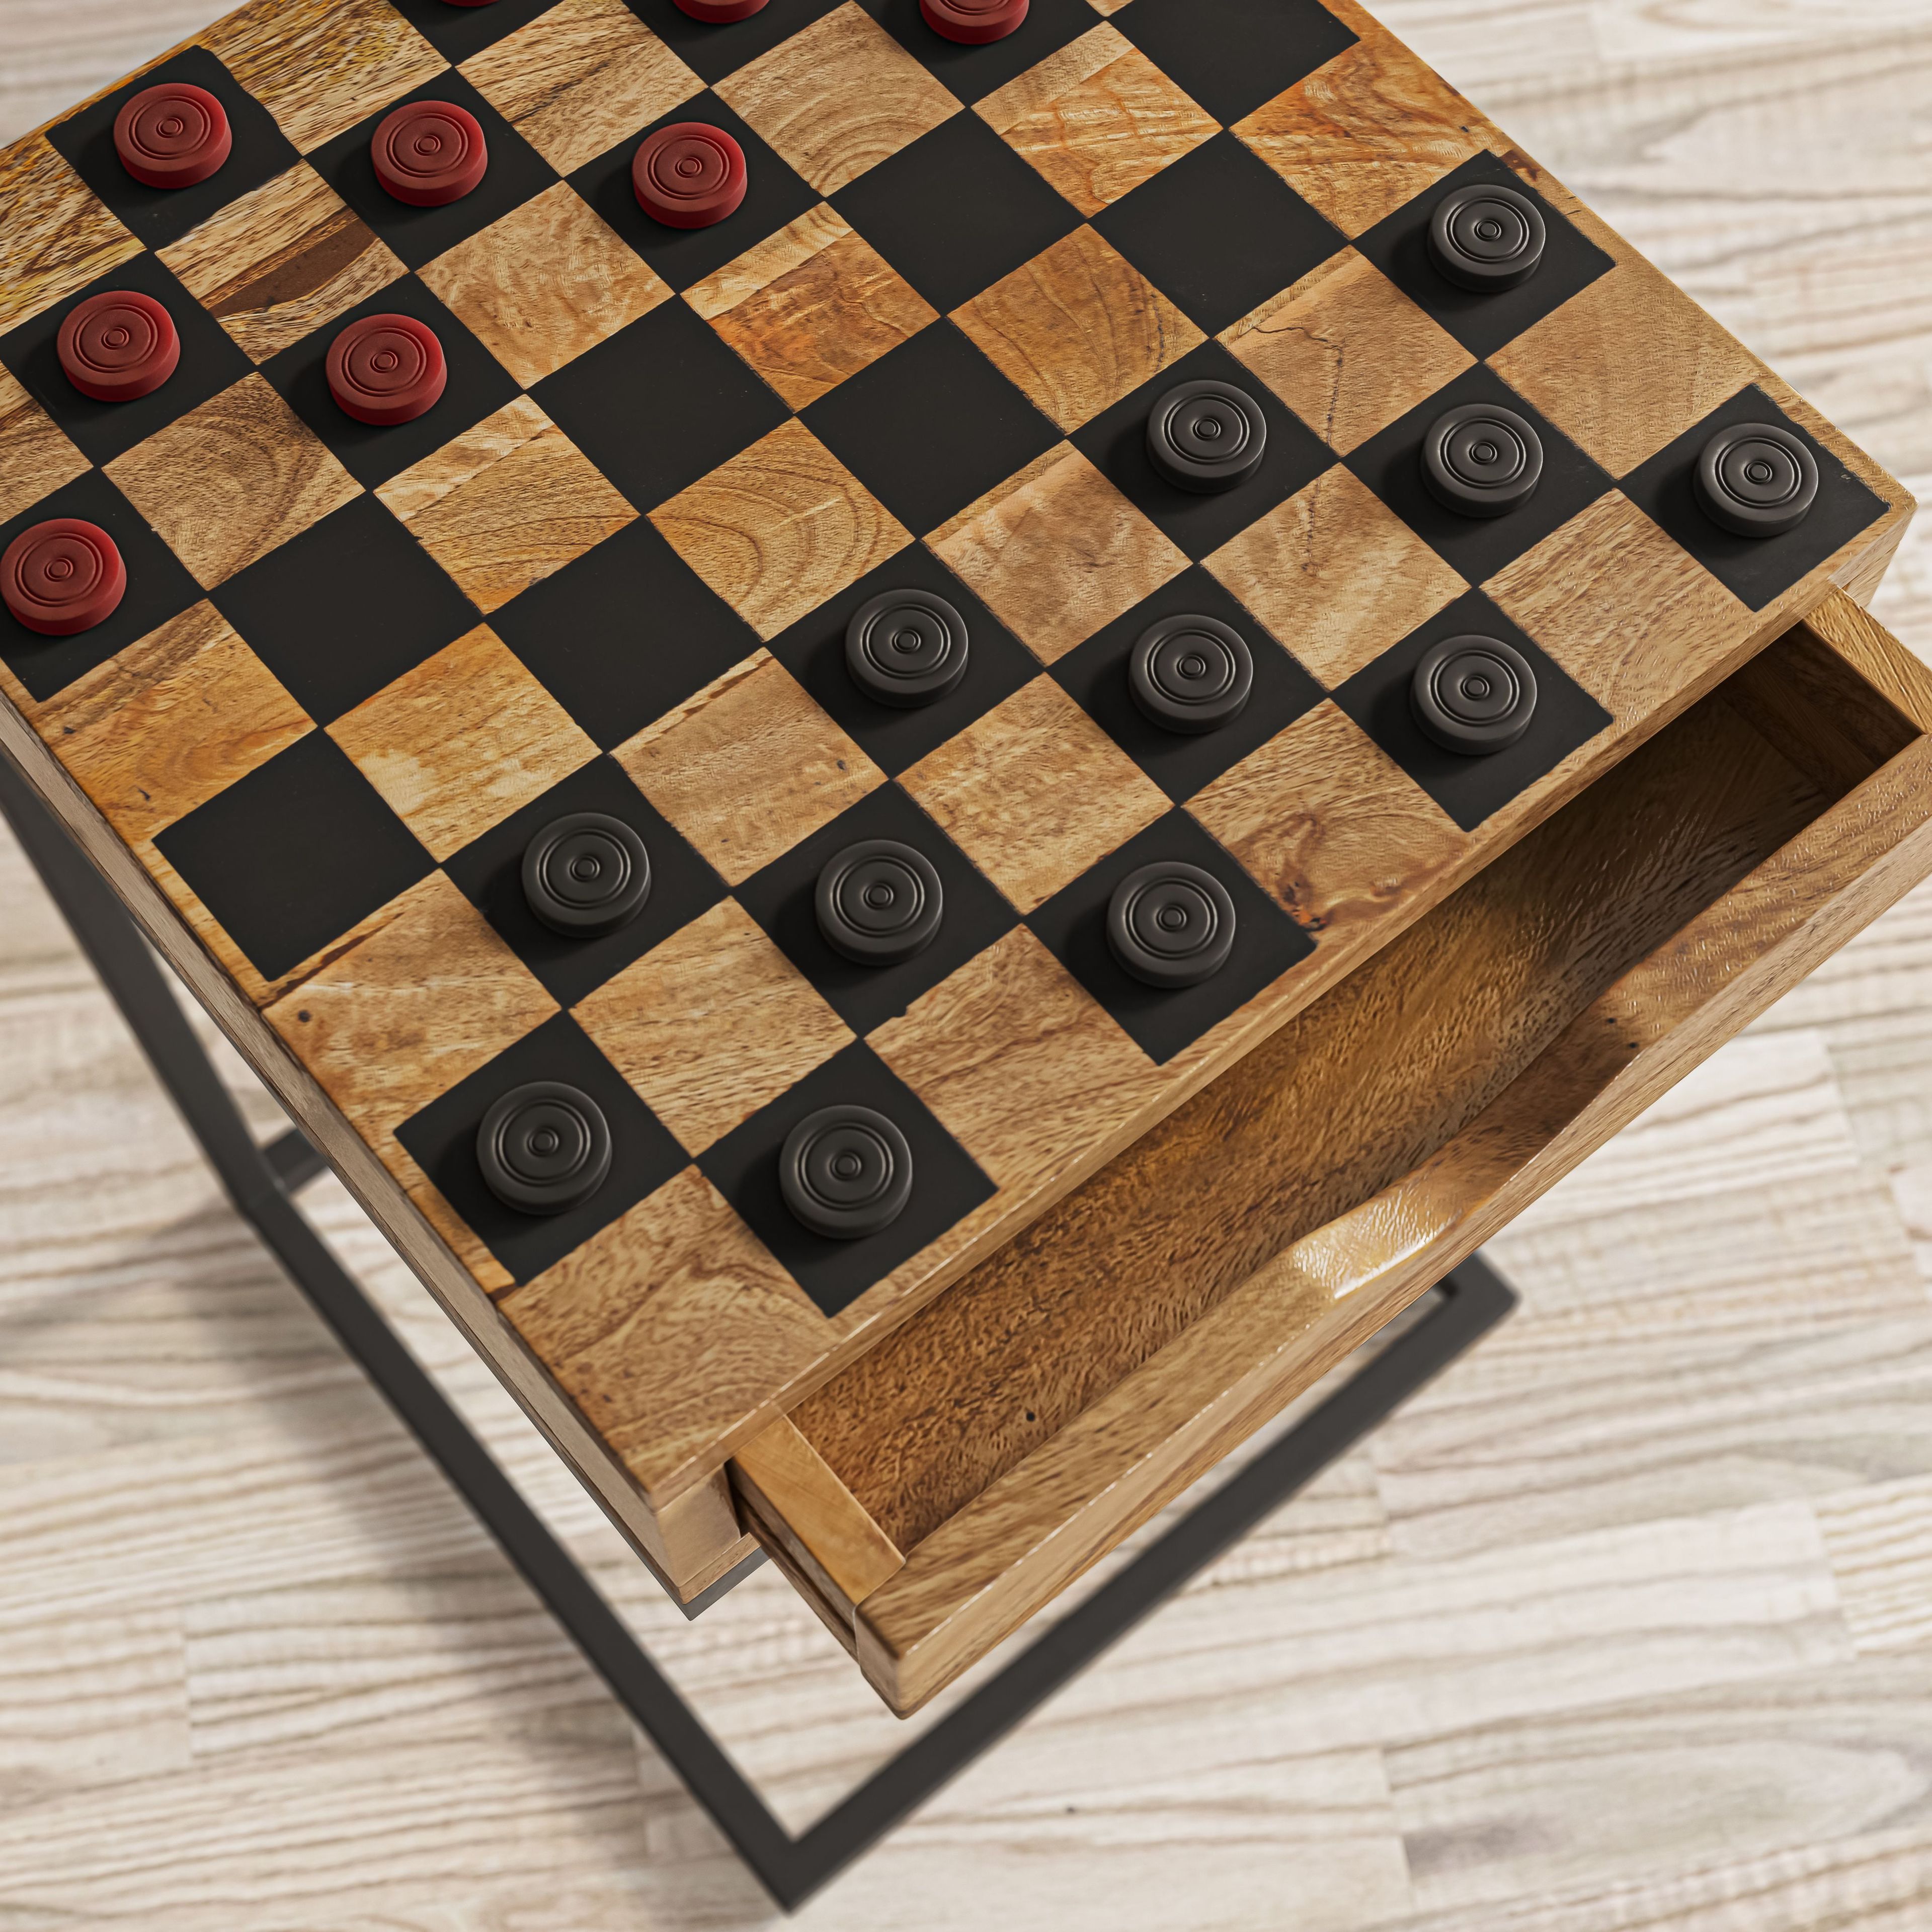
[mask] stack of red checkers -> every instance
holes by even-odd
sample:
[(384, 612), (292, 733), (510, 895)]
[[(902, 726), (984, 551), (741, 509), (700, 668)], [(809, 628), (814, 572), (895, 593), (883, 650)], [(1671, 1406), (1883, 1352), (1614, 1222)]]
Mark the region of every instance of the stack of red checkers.
[(465, 197), (483, 180), (488, 160), (484, 130), (475, 116), (458, 104), (424, 100), (399, 107), (383, 119), (372, 136), (371, 158), (376, 178), (388, 194), (408, 206), (440, 207)]
[(110, 290), (77, 304), (62, 323), (56, 344), (61, 365), (74, 388), (94, 400), (111, 403), (130, 400), (155, 392), (174, 374), (179, 361), (181, 342), (167, 308), (145, 292)]
[(675, 124), (662, 129), (642, 142), (633, 160), (632, 179), (636, 199), (646, 212), (662, 224), (682, 230), (711, 226), (733, 214), (743, 202), (748, 184), (746, 164), (741, 146), (729, 133), (710, 124), (694, 122)]
[(768, 0), (674, 0), (678, 8), (688, 16), (706, 23), (722, 24), (746, 19), (763, 10)]
[(124, 562), (112, 538), (97, 525), (78, 519), (56, 519), (34, 525), (20, 535), (0, 556), (0, 599), (20, 625), (40, 634), (54, 636), (73, 635), (102, 622), (119, 606), (128, 582)]
[(158, 189), (176, 189), (194, 185), (211, 178), (228, 159), (233, 144), (230, 124), (223, 104), (213, 94), (189, 83), (171, 81), (150, 87), (134, 95), (121, 109), (114, 123), (113, 136), (117, 152), (128, 175), (144, 185)]
[(928, 26), (948, 40), (965, 44), (982, 44), (997, 40), (1015, 32), (1027, 17), (1030, 0), (920, 0), (922, 15)]
[(382, 314), (364, 318), (343, 328), (331, 346), (326, 363), (328, 383), (336, 402), (351, 417), (368, 425), (392, 426), (415, 420), (430, 409), (442, 394), (447, 382), (447, 367), (440, 340), (428, 326), (406, 314)]

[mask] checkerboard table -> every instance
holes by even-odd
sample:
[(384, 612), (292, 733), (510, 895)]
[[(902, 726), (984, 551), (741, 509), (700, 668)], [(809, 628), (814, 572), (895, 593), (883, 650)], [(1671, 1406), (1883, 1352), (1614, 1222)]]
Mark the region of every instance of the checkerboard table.
[[(662, 0), (254, 0), (147, 71), (0, 154), (0, 541), (78, 518), (111, 536), (128, 588), (103, 622), (54, 636), (0, 616), (6, 742), (84, 800), (98, 858), (391, 1233), (674, 1579), (662, 1523), (718, 1486), (734, 1449), (1255, 1046), (1838, 587), (1869, 591), (1911, 513), (1900, 488), (1351, 0), (1036, 0), (1004, 38), (964, 45), (933, 31), (915, 0), (784, 0), (717, 25)], [(896, 1219), (849, 1240), (802, 1223), (781, 1186), (781, 1151), (820, 1110), (860, 1106), (897, 1129), (914, 1182)], [(561, 1212), (527, 1213), (488, 1184), (478, 1132), (505, 1095), (547, 1082), (589, 1098), (608, 1130), (608, 1172)], [(1122, 882), (1146, 867), (1192, 867), (1220, 884), (1234, 935), (1221, 970), (1182, 987), (1136, 978), (1105, 932)], [(859, 961), (829, 944), (814, 892), (834, 855), (878, 840), (922, 854), (944, 898), (936, 937), (909, 957)], [(620, 821), (648, 854), (649, 897), (614, 931), (563, 932), (533, 910), (524, 860), (544, 828), (583, 813)], [(1474, 634), (1534, 671), (1534, 718), (1492, 756), (1448, 750), (1420, 725), (1409, 694), (1427, 652)], [(1252, 662), (1245, 705), (1211, 732), (1166, 730), (1135, 703), (1130, 664), (1152, 626), (1179, 617), (1236, 632)], [(1766, 538), (1724, 529), (1700, 507), (1694, 472), (1716, 430), (1768, 423), (1810, 454), (1817, 495), (1801, 524)], [(79, 304), (116, 291), (159, 302), (179, 332), (175, 373), (134, 400), (92, 400), (63, 373), (60, 332)], [(338, 404), (326, 365), (345, 328), (380, 315), (427, 325), (447, 362), (440, 399), (406, 422), (364, 423)], [(881, 704), (850, 668), (855, 614), (938, 598), (970, 640), (964, 676), (932, 704)], [(1253, 473), (1214, 494), (1176, 487), (1150, 455), (1150, 412), (1191, 383), (1239, 391), (1265, 433)], [(1505, 515), (1460, 514), (1424, 487), (1424, 447), (1447, 410), (1531, 428), (1541, 482)], [(129, 176), (114, 130), (128, 101), (161, 82), (202, 88), (226, 111), (232, 151), (206, 180), (158, 189)], [(460, 106), (488, 141), (481, 183), (440, 206), (398, 201), (376, 178), (371, 137), (400, 105)], [(705, 226), (668, 226), (640, 205), (633, 162), (654, 134), (692, 122), (724, 130), (745, 158), (742, 203)], [(1488, 292), (1447, 278), (1428, 237), (1444, 198), (1467, 188), (1516, 197), (1545, 236), (1535, 274)]]

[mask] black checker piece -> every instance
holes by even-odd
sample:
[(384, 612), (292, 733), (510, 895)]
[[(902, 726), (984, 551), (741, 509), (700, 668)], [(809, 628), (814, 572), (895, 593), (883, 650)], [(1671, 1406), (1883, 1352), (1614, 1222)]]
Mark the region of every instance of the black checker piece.
[[(700, 1168), (826, 1316), (835, 1316), (992, 1196), (994, 1184), (910, 1089), (862, 1041), (852, 1043), (709, 1148), (698, 1160)], [(903, 1209), (877, 1232), (844, 1238), (811, 1232), (788, 1204), (782, 1187), (782, 1156), (788, 1141), (800, 1124), (823, 1109), (862, 1108), (883, 1116), (902, 1135), (910, 1156), (914, 1182)]]
[(154, 842), (266, 980), (278, 978), (345, 933), (433, 869), (428, 854), (336, 744), (320, 730), (304, 736), (160, 833)]
[[(1483, 593), (1472, 590), (1348, 680), (1334, 694), (1335, 700), (1466, 831), (1473, 830), (1612, 722), (1610, 714)], [(1533, 713), (1521, 735), (1503, 746), (1448, 748), (1427, 730), (1417, 714), (1414, 689), (1418, 668), (1433, 648), (1450, 640), (1472, 637), (1496, 640), (1528, 665), (1535, 686)], [(1489, 708), (1480, 698), (1473, 698), (1466, 709), (1480, 716)]]
[[(1165, 1064), (1313, 951), (1313, 941), (1190, 815), (1177, 810), (1164, 815), (1028, 916), (1027, 924), (1154, 1061)], [(1222, 961), (1195, 983), (1155, 986), (1126, 969), (1108, 937), (1108, 922), (1118, 891), (1131, 875), (1156, 866), (1164, 875), (1182, 867), (1205, 872), (1217, 882), (1233, 910), (1234, 939)], [(1157, 919), (1164, 902), (1158, 894), (1144, 909)]]
[[(47, 138), (117, 218), (149, 248), (160, 248), (181, 238), (218, 211), (294, 166), (298, 156), (266, 109), (236, 82), (223, 64), (206, 50), (190, 46), (50, 129)], [(154, 189), (139, 183), (127, 172), (116, 148), (112, 128), (121, 109), (132, 96), (164, 81), (185, 82), (201, 88), (220, 100), (229, 118), (232, 143), (228, 160), (202, 183), (178, 189)]]
[[(860, 0), (860, 4), (958, 99), (970, 105), (985, 98), (1095, 27), (1096, 14), (1088, 0), (1030, 0), (1025, 20), (1018, 30), (996, 40), (976, 45), (955, 43), (932, 30), (922, 17), (919, 0)], [(645, 4), (670, 6), (672, 0), (644, 0)]]
[[(1749, 608), (1762, 609), (1884, 514), (1887, 505), (1760, 388), (1748, 387), (1623, 479), (1621, 488), (1627, 495)], [(1811, 507), (1802, 520), (1788, 531), (1763, 537), (1740, 535), (1715, 523), (1698, 500), (1694, 478), (1699, 459), (1714, 436), (1724, 430), (1753, 423), (1772, 426), (1796, 440), (1814, 458), (1819, 481)]]
[(1358, 36), (1315, 0), (1132, 0), (1112, 16), (1112, 22), (1224, 127), (1232, 124), (1320, 68), (1355, 42)]
[[(253, 364), (224, 330), (154, 255), (144, 253), (132, 257), (84, 289), (0, 338), (0, 360), (44, 405), (55, 422), (92, 462), (105, 464), (248, 374)], [(174, 372), (157, 390), (131, 401), (103, 402), (91, 400), (75, 388), (60, 364), (56, 344), (59, 330), (72, 310), (100, 293), (129, 290), (152, 296), (167, 310), (180, 338), (180, 360)]]
[[(403, 1124), (396, 1136), (450, 1204), (519, 1283), (530, 1280), (579, 1246), (681, 1171), (688, 1162), (676, 1142), (566, 1012), (556, 1015)], [(478, 1155), (479, 1134), (491, 1109), (520, 1090), (538, 1085), (568, 1089), (593, 1106), (608, 1136), (608, 1163), (601, 1181), (573, 1204), (536, 1211), (505, 1200), (491, 1187)], [(536, 1146), (519, 1162), (538, 1184), (546, 1178), (583, 1180), (580, 1172), (556, 1175), (571, 1148)], [(521, 1124), (539, 1134), (546, 1125), (568, 1135), (568, 1123), (532, 1112)], [(500, 1124), (514, 1132), (514, 1119)]]

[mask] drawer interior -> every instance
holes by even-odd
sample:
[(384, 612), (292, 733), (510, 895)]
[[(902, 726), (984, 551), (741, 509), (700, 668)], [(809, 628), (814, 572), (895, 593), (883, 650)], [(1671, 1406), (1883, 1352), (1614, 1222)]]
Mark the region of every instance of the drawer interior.
[[(1849, 794), (1914, 746), (1923, 749), (1925, 694), (1896, 645), (1883, 678), (1819, 630), (1800, 626), (1675, 722), (1028, 1229), (795, 1408), (777, 1436), (742, 1456), (739, 1484), (754, 1524), (791, 1563), (840, 1634), (865, 1637), (873, 1589), (891, 1590), (997, 1488), (1020, 1494), (1028, 1468), (1072, 1426), (1110, 1402), (1276, 1256), (1394, 1189), (1471, 1132), (1640, 964), (1667, 952), (1768, 860), (1829, 819)], [(1171, 1458), (1170, 1478), (1121, 1502), (1109, 1534), (1115, 1540), (1213, 1458), (1205, 1442)], [(903, 1708), (912, 1684), (880, 1684)], [(1846, 604), (1862, 640), (1876, 627)], [(1634, 1038), (1605, 1066), (1648, 1048)]]

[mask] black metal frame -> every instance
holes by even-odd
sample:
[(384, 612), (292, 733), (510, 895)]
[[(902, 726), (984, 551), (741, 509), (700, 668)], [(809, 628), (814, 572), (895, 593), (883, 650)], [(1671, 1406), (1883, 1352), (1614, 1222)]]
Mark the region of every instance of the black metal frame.
[[(292, 1197), (323, 1169), (324, 1159), (298, 1128), (261, 1147), (205, 1053), (160, 965), (124, 907), (12, 764), (0, 754), (0, 808), (218, 1174), (230, 1198), (779, 1905), (789, 1912), (856, 1859), (1507, 1316), (1516, 1297), (1478, 1257), (1467, 1261), (1439, 1284), (1438, 1304), (1282, 1436), (800, 1836), (789, 1833), (302, 1216)], [(686, 1608), (694, 1616), (762, 1559), (753, 1558)]]

